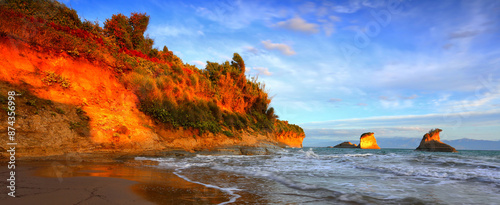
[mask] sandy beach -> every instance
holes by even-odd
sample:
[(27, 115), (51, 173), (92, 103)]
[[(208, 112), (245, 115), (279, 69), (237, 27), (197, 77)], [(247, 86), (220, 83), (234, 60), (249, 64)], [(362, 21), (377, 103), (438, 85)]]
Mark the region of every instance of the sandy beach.
[[(8, 188), (2, 188), (0, 200), (4, 204), (216, 204), (228, 201), (230, 196), (222, 191), (186, 181), (167, 170), (162, 170), (142, 165), (133, 161), (126, 163), (89, 163), (58, 161), (41, 161), (37, 162), (20, 162), (16, 167), (16, 187), (15, 198), (7, 196)], [(0, 175), (8, 178), (9, 174), (6, 166), (2, 165)], [(6, 181), (2, 179), (2, 187), (6, 187)]]

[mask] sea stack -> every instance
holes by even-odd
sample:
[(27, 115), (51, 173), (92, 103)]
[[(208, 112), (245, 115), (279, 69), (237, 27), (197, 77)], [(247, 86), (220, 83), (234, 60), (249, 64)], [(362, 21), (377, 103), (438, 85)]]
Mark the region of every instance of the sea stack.
[(440, 137), (439, 134), (442, 130), (437, 128), (431, 130), (423, 136), (423, 138), (421, 141), (420, 145), (415, 149), (418, 151), (443, 152), (457, 152), (456, 149), (451, 146), (440, 141)]
[(373, 132), (369, 132), (367, 133), (363, 133), (360, 138), (360, 142), (359, 147), (362, 149), (380, 149), (380, 147), (378, 146)]
[(355, 144), (353, 144), (350, 142), (345, 141), (347, 142), (343, 142), (333, 147), (334, 148), (360, 148)]

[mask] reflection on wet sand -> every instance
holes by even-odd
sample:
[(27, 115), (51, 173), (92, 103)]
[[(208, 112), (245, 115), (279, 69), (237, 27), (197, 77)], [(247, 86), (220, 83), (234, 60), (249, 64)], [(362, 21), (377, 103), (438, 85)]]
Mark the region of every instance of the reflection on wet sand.
[(90, 164), (64, 165), (56, 162), (48, 166), (41, 166), (36, 171), (36, 175), (43, 177), (55, 177), (62, 181), (67, 177), (89, 176), (96, 177), (103, 177), (120, 178), (140, 182), (131, 186), (133, 191), (149, 201), (159, 204), (217, 204), (225, 202), (229, 200), (230, 196), (226, 193), (220, 190), (189, 182), (173, 174), (172, 170), (162, 170), (150, 167), (142, 167), (128, 166), (124, 164)]

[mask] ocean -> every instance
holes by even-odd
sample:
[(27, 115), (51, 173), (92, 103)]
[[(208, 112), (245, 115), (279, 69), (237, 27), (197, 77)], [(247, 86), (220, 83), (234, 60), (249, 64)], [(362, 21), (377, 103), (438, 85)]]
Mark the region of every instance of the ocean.
[(421, 152), (405, 149), (385, 149), (377, 150), (318, 148), (304, 148), (300, 149), (284, 149), (275, 154), (262, 156), (228, 155), (197, 155), (193, 157), (135, 158), (139, 160), (146, 159), (160, 161), (158, 168), (172, 171), (176, 175), (187, 181), (223, 191), (227, 194), (228, 200), (220, 204), (384, 204), (500, 204), (500, 151), (480, 151), (460, 150), (456, 153)]

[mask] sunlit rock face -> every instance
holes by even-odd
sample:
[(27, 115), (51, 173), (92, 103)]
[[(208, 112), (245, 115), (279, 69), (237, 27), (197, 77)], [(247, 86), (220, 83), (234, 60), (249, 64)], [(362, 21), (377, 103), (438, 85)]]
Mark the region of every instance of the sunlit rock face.
[(441, 152), (457, 152), (456, 149), (451, 146), (440, 141), (440, 137), (439, 134), (442, 130), (437, 128), (432, 130), (431, 130), (423, 136), (423, 137), (420, 144), (416, 149), (418, 151), (422, 151)]
[(359, 147), (362, 149), (380, 149), (380, 148), (377, 143), (373, 132), (370, 132), (362, 134), (360, 138), (360, 142)]
[(343, 142), (333, 147), (334, 148), (360, 148), (355, 144), (350, 143), (352, 142)]
[(290, 131), (285, 131), (283, 132), (279, 132), (275, 134), (278, 142), (283, 144), (289, 147), (296, 148), (302, 148), (302, 144), (304, 137), (305, 139), (305, 134), (303, 133), (298, 133)]

